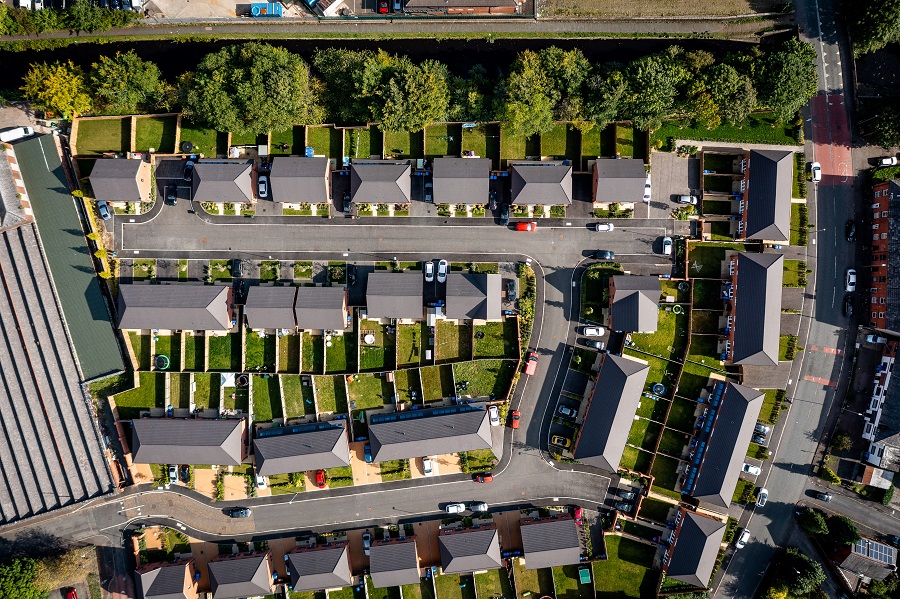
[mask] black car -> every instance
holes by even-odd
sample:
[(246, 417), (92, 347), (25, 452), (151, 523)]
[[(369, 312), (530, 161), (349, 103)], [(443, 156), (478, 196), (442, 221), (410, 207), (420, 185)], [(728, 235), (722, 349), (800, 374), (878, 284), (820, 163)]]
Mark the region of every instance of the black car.
[(194, 161), (188, 160), (185, 164), (183, 176), (184, 181), (190, 182), (192, 180), (192, 176), (194, 167)]
[(343, 199), (343, 212), (349, 214), (351, 210), (351, 196), (349, 192), (345, 192)]
[(856, 229), (856, 225), (854, 220), (848, 220), (846, 224), (845, 231), (847, 241), (851, 242), (855, 241)]
[(500, 207), (500, 225), (507, 226), (509, 223), (510, 213), (510, 209), (509, 204), (503, 203)]
[(354, 264), (349, 264), (347, 270), (348, 282), (351, 286), (356, 284), (356, 268)]
[(242, 277), (243, 266), (242, 265), (242, 260), (238, 259), (233, 260), (232, 273), (233, 278), (238, 278)]
[(751, 439), (753, 443), (755, 443), (759, 445), (765, 445), (766, 443), (766, 438), (758, 433), (754, 433)]
[(174, 184), (166, 187), (166, 196), (165, 203), (173, 206), (177, 204), (177, 188)]
[(179, 472), (180, 480), (187, 485), (190, 481), (190, 466), (186, 465), (181, 465)]
[(598, 260), (615, 260), (615, 255), (613, 251), (605, 250), (599, 250), (595, 252), (593, 257)]
[(633, 508), (633, 504), (625, 502), (616, 502), (614, 505), (615, 509), (626, 513), (630, 513)]
[(843, 309), (843, 313), (845, 317), (849, 318), (853, 315), (854, 305), (854, 294), (849, 294), (845, 297)]
[(228, 508), (224, 511), (227, 515), (233, 518), (245, 518), (251, 516), (251, 511), (249, 508), (239, 507), (232, 508)]
[(507, 294), (508, 300), (513, 301), (517, 300), (517, 282), (514, 278), (508, 280), (507, 285)]
[(497, 210), (498, 206), (497, 198), (497, 194), (496, 190), (490, 190), (489, 195), (489, 210), (493, 211)]

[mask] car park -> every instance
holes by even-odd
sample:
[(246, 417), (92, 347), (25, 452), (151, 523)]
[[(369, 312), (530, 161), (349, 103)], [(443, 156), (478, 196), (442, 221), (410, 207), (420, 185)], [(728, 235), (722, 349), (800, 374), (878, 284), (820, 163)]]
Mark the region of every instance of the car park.
[(844, 316), (848, 318), (852, 317), (854, 309), (854, 294), (847, 294), (844, 299), (843, 312)]
[(321, 469), (316, 471), (314, 476), (314, 480), (316, 487), (320, 488), (324, 488), (327, 483), (327, 476), (324, 470)]
[(519, 222), (515, 224), (515, 230), (521, 232), (534, 232), (537, 227), (537, 222), (533, 221), (526, 221), (524, 222)]
[(500, 212), (499, 223), (503, 226), (507, 226), (509, 222), (510, 216), (510, 209), (508, 203), (504, 203), (501, 205)]
[(635, 505), (628, 502), (615, 502), (614, 505), (615, 509), (625, 513), (630, 513)]
[(364, 553), (366, 556), (370, 556), (371, 542), (372, 538), (370, 532), (365, 532), (362, 534), (362, 538)]
[(560, 405), (557, 410), (558, 414), (567, 418), (571, 418), (573, 419), (577, 417), (577, 411), (574, 410), (564, 405)]
[(847, 220), (845, 227), (845, 233), (847, 241), (851, 242), (855, 241), (856, 231), (856, 224), (854, 220)]
[(883, 167), (886, 166), (896, 166), (898, 163), (898, 159), (894, 155), (890, 157), (883, 157), (878, 159), (878, 165)]
[(192, 180), (193, 171), (195, 162), (189, 159), (185, 164), (183, 174), (183, 180), (189, 182)]
[(663, 255), (671, 255), (673, 247), (673, 241), (671, 237), (667, 236), (663, 238), (662, 245)]
[(424, 264), (424, 273), (426, 282), (434, 282), (434, 263), (431, 261), (426, 261)]
[(597, 232), (610, 232), (614, 231), (614, 225), (611, 223), (596, 223), (593, 229)]
[(856, 288), (857, 282), (857, 274), (855, 269), (847, 269), (845, 279), (845, 291), (850, 292), (854, 292)]
[(367, 443), (364, 447), (364, 458), (366, 463), (371, 463), (373, 462), (373, 458), (371, 450), (371, 445)]
[(469, 505), (469, 510), (476, 513), (481, 512), (488, 512), (489, 508), (488, 504), (484, 502), (474, 502)]
[(226, 508), (225, 512), (229, 517), (236, 518), (245, 518), (250, 516), (252, 512), (251, 509), (242, 507), (235, 507), (231, 508)]
[(830, 502), (833, 498), (832, 494), (823, 492), (817, 492), (815, 495), (817, 499), (826, 502)]
[(479, 483), (488, 483), (493, 482), (493, 477), (491, 472), (479, 474), (475, 476), (475, 481)]
[(534, 374), (536, 370), (538, 359), (537, 354), (533, 351), (528, 353), (525, 366), (524, 373), (529, 376)]
[(598, 250), (594, 253), (593, 257), (598, 260), (607, 260), (607, 261), (615, 259), (615, 252), (608, 250)]
[(176, 465), (169, 465), (168, 470), (168, 474), (169, 484), (174, 484), (178, 482), (178, 469)]
[(742, 472), (755, 476), (761, 475), (761, 468), (758, 466), (746, 463), (744, 463), (742, 467)]
[(449, 514), (458, 514), (464, 512), (466, 508), (465, 504), (461, 503), (451, 503), (445, 506), (444, 511)]
[(106, 201), (98, 201), (97, 204), (98, 214), (102, 220), (107, 221), (112, 218), (112, 214)]
[(771, 431), (771, 427), (758, 422), (754, 427), (754, 431), (764, 436), (768, 435)]
[(438, 262), (437, 273), (437, 281), (440, 283), (445, 283), (447, 278), (448, 270), (448, 262), (442, 259)]
[(553, 435), (550, 440), (551, 444), (560, 446), (564, 448), (567, 448), (571, 446), (571, 439), (557, 435)]
[(589, 337), (597, 336), (597, 337), (605, 335), (605, 329), (602, 327), (583, 327), (582, 334)]
[(697, 197), (693, 195), (680, 195), (677, 199), (677, 203), (691, 205), (697, 205), (698, 201)]
[(513, 301), (517, 300), (517, 281), (514, 277), (507, 280), (507, 298), (509, 301)]
[(179, 477), (181, 481), (185, 484), (190, 484), (190, 465), (181, 465), (179, 471)]
[(750, 531), (745, 527), (738, 537), (735, 546), (738, 549), (744, 548), (750, 539)]
[(423, 458), (423, 472), (424, 476), (433, 476), (433, 464), (432, 460), (428, 457)]
[(343, 196), (343, 203), (342, 207), (344, 213), (351, 213), (351, 196), (350, 192), (345, 192)]
[(822, 172), (820, 163), (816, 162), (812, 162), (810, 168), (812, 182), (819, 183), (822, 179)]
[(491, 426), (499, 426), (500, 424), (499, 412), (498, 407), (494, 405), (495, 406), (490, 406), (488, 410), (490, 423)]
[(870, 334), (865, 337), (866, 342), (873, 343), (886, 343), (888, 339), (874, 334)]
[(510, 425), (512, 429), (518, 429), (520, 421), (520, 415), (519, 411), (512, 411), (510, 415)]
[(177, 204), (177, 189), (176, 185), (171, 185), (166, 187), (166, 198), (165, 203), (173, 206)]
[(766, 505), (767, 500), (768, 496), (768, 492), (766, 488), (760, 488), (760, 489), (757, 495), (757, 499), (756, 503), (757, 507), (762, 507)]

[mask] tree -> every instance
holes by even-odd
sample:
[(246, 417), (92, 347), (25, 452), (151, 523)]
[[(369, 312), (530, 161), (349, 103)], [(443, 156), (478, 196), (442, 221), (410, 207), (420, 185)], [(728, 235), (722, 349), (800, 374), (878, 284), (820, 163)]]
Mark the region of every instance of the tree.
[(842, 453), (850, 450), (852, 446), (852, 441), (847, 433), (843, 431), (837, 431), (832, 438), (831, 447), (832, 453)]
[(812, 46), (795, 38), (789, 38), (778, 50), (769, 54), (766, 58), (760, 80), (757, 85), (760, 101), (771, 109), (782, 123), (788, 121), (817, 91), (816, 53)]
[(20, 599), (44, 599), (45, 593), (34, 587), (35, 573), (35, 561), (30, 558), (17, 558), (0, 565), (0, 597), (6, 597)]
[(252, 42), (247, 44), (228, 46), (203, 58), (194, 73), (189, 73), (181, 78), (180, 84), (185, 112), (190, 116), (218, 130), (236, 133), (262, 133), (270, 131), (284, 131), (296, 123), (316, 123), (322, 114), (312, 90), (308, 65), (297, 55), (281, 48), (262, 43)]
[(44, 63), (34, 64), (25, 76), (24, 85), (20, 88), (26, 98), (30, 100), (33, 106), (40, 109), (58, 112), (65, 118), (74, 118), (80, 113), (90, 110), (92, 102), (86, 86), (82, 71), (70, 61), (63, 63), (57, 61), (51, 65)]
[(882, 598), (887, 599), (895, 594), (900, 586), (900, 578), (899, 580), (896, 571), (882, 581), (872, 579), (867, 589), (869, 596), (876, 598)]
[(824, 517), (820, 511), (810, 509), (806, 509), (801, 514), (799, 518), (799, 523), (801, 527), (807, 534), (815, 536), (824, 536), (828, 535), (829, 530)]
[(675, 100), (679, 97), (680, 87), (688, 77), (687, 71), (674, 60), (678, 53), (672, 51), (673, 46), (668, 51), (643, 57), (631, 62), (625, 70), (625, 76), (628, 83), (628, 89), (626, 107), (634, 125), (640, 129), (657, 129), (662, 125), (662, 120), (671, 115), (675, 107)]
[(608, 123), (615, 120), (621, 109), (628, 89), (628, 85), (622, 72), (618, 69), (614, 69), (605, 74), (597, 74), (590, 78), (586, 84), (585, 100), (586, 104), (585, 116), (598, 126), (603, 127)]
[(745, 74), (739, 73), (737, 69), (728, 64), (719, 64), (711, 67), (705, 74), (704, 80), (706, 85), (706, 89), (714, 102), (718, 105), (721, 118), (728, 123), (734, 125), (745, 120), (756, 105), (757, 94), (750, 77)]
[(863, 0), (863, 2), (853, 4), (859, 7), (858, 15), (853, 26), (854, 54), (858, 56), (878, 50), (890, 43), (900, 41), (900, 0)]
[(539, 51), (540, 62), (552, 88), (552, 98), (554, 102), (554, 119), (562, 121), (584, 121), (584, 99), (582, 93), (583, 84), (589, 77), (591, 73), (591, 65), (580, 50), (576, 49), (566, 51), (554, 46)]
[(356, 51), (333, 47), (316, 51), (313, 57), (313, 65), (324, 80), (328, 93), (323, 95), (327, 118), (331, 121), (352, 124), (366, 123), (372, 120), (370, 106), (371, 92), (364, 93), (364, 81), (368, 67), (376, 63), (376, 53), (370, 50)]
[(494, 118), (492, 109), (494, 98), (494, 91), (498, 83), (495, 78), (490, 77), (484, 67), (479, 64), (472, 67), (466, 77), (453, 77), (450, 86), (450, 97), (449, 117), (451, 121), (488, 121)]
[(421, 131), (428, 123), (444, 121), (448, 113), (450, 96), (448, 80), (449, 73), (445, 65), (437, 61), (427, 60), (417, 66), (407, 59), (399, 60), (380, 92), (383, 101), (374, 103), (372, 109), (373, 117), (382, 123), (384, 131), (403, 132)]
[(693, 86), (689, 95), (689, 109), (694, 121), (700, 125), (710, 129), (717, 127), (721, 124), (720, 107), (713, 98), (702, 81), (695, 81)]
[(790, 594), (797, 596), (807, 595), (825, 581), (826, 576), (821, 564), (813, 560), (795, 548), (788, 548), (785, 557), (780, 563), (780, 578), (786, 585)]
[(836, 515), (828, 517), (826, 521), (829, 532), (827, 537), (837, 545), (846, 546), (852, 545), (860, 540), (860, 535), (856, 526), (853, 521), (844, 516)]
[(882, 102), (877, 113), (873, 118), (872, 129), (870, 136), (874, 142), (883, 147), (889, 147), (900, 145), (900, 102), (895, 97), (892, 101)]
[(142, 60), (132, 49), (123, 54), (118, 52), (114, 57), (101, 56), (98, 63), (92, 63), (91, 81), (94, 92), (112, 111), (123, 114), (136, 113), (139, 105), (148, 105), (154, 103), (166, 85), (160, 81), (160, 70), (155, 63)]
[(67, 19), (68, 27), (75, 31), (80, 31), (93, 32), (102, 28), (102, 24), (101, 15), (92, 4), (90, 0), (74, 0), (67, 12)]
[(513, 64), (509, 75), (505, 83), (498, 111), (499, 118), (513, 135), (528, 136), (549, 130), (553, 124), (553, 111), (555, 103), (554, 92), (551, 82), (543, 68), (538, 54), (529, 50), (520, 53)]

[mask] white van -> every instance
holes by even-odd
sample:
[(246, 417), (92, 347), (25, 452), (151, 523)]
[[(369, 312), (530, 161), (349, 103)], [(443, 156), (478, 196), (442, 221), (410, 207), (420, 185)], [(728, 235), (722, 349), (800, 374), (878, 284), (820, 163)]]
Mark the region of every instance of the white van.
[(0, 142), (10, 142), (25, 138), (34, 134), (34, 131), (31, 127), (23, 126), (0, 132)]

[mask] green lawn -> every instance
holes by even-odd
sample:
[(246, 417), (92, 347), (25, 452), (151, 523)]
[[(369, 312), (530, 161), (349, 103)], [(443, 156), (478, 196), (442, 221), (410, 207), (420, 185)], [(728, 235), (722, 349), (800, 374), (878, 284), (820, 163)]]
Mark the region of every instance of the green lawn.
[(367, 595), (367, 599), (401, 599), (400, 589), (399, 587), (375, 588), (370, 577), (366, 577)]
[(682, 449), (689, 443), (690, 439), (688, 434), (679, 432), (666, 428), (663, 432), (661, 437), (658, 451), (665, 454), (676, 457), (681, 457)]
[(352, 382), (347, 383), (351, 410), (356, 410), (380, 407), (384, 404), (390, 404), (393, 393), (393, 387), (386, 377), (373, 374), (354, 375)]
[(652, 142), (659, 140), (664, 142), (669, 136), (678, 139), (705, 141), (719, 141), (789, 145), (797, 145), (792, 127), (777, 123), (776, 118), (770, 113), (755, 113), (739, 125), (723, 124), (711, 130), (699, 125), (693, 128), (680, 121), (665, 121), (662, 127), (654, 131), (652, 135)]
[(718, 336), (711, 334), (693, 334), (691, 338), (691, 344), (687, 359), (699, 362), (708, 367), (716, 369), (721, 369), (721, 355), (717, 352), (718, 342)]
[(677, 469), (678, 465), (678, 460), (662, 455), (657, 455), (654, 460), (651, 473), (654, 477), (654, 491), (658, 487), (664, 491), (669, 491), (669, 493), (675, 493), (675, 487), (678, 477)]
[(232, 280), (231, 269), (231, 261), (227, 260), (210, 260), (208, 271), (211, 280), (216, 281), (226, 281), (230, 282)]
[(472, 330), (470, 325), (458, 325), (446, 320), (438, 320), (436, 329), (435, 346), (435, 355), (437, 363), (455, 362), (472, 359)]
[(659, 309), (658, 314), (658, 327), (655, 333), (632, 333), (632, 341), (637, 349), (665, 358), (674, 359), (682, 357), (685, 352), (689, 322), (688, 313), (676, 314), (672, 310)]
[(622, 458), (620, 462), (620, 467), (645, 473), (649, 473), (653, 456), (653, 454), (630, 446), (625, 446)]
[(322, 155), (342, 161), (344, 155), (343, 148), (343, 132), (328, 126), (324, 127), (311, 127), (306, 128), (306, 134), (307, 138), (306, 145), (312, 147), (315, 155)]
[(130, 136), (130, 119), (117, 119), (80, 120), (78, 126), (76, 148), (78, 155), (95, 154), (101, 154), (105, 152), (129, 152)]
[(348, 413), (348, 408), (343, 376), (315, 376), (314, 381), (316, 400), (319, 412), (325, 412)]
[(219, 374), (195, 373), (194, 378), (195, 387), (194, 396), (195, 407), (206, 409), (219, 409), (221, 378)]
[[(668, 513), (675, 505), (650, 497), (646, 497), (641, 503), (639, 514), (640, 517), (649, 519), (664, 525), (668, 522)], [(608, 544), (609, 538), (606, 539)]]
[(771, 425), (776, 424), (780, 413), (780, 406), (779, 395), (783, 395), (783, 391), (772, 389), (762, 390), (765, 393), (764, 402), (760, 410), (759, 419)]
[(735, 253), (745, 251), (745, 244), (733, 243), (697, 243), (691, 245), (688, 264), (689, 270), (689, 276), (700, 278), (721, 278), (722, 262), (728, 256)]
[[(305, 150), (304, 129), (302, 126), (294, 126), (284, 131), (278, 132), (272, 132), (270, 140), (270, 154), (277, 155), (303, 155)], [(281, 150), (281, 144), (287, 144), (287, 149)]]
[(418, 366), (425, 363), (425, 352), (422, 346), (427, 343), (428, 329), (424, 322), (420, 324), (410, 325), (397, 325), (397, 366), (401, 367)]
[(224, 397), (224, 404), (226, 409), (239, 410), (245, 413), (249, 411), (249, 407), (250, 399), (248, 387), (242, 387), (238, 388), (232, 387), (226, 387), (223, 389)]
[(226, 143), (227, 135), (224, 133), (219, 133), (212, 129), (192, 123), (183, 117), (181, 127), (181, 142), (187, 141), (193, 144), (193, 152), (201, 154), (207, 157), (215, 157), (221, 155), (225, 155), (227, 150)]
[(141, 334), (134, 331), (129, 331), (128, 333), (134, 354), (137, 361), (136, 368), (140, 370), (148, 370), (151, 368), (150, 341), (150, 336)]
[(360, 371), (373, 370), (393, 370), (395, 366), (396, 342), (396, 335), (388, 332), (389, 327), (373, 321), (363, 320), (360, 325), (360, 336), (362, 340), (368, 333), (375, 337), (373, 344), (363, 343), (360, 347)]
[(297, 279), (310, 279), (312, 275), (312, 262), (308, 261), (294, 261), (294, 277)]
[(302, 333), (302, 365), (301, 372), (308, 373), (320, 374), (324, 372), (324, 337), (321, 335), (312, 335), (308, 333)]
[[(693, 310), (691, 316), (691, 331), (695, 334), (705, 334), (714, 335), (718, 334), (719, 328), (719, 318), (725, 314), (722, 310)], [(690, 352), (694, 354), (694, 344), (692, 343)]]
[(515, 372), (517, 362), (512, 360), (477, 360), (479, 361), (461, 362), (453, 365), (455, 380), (458, 385), (464, 382), (468, 382), (467, 389), (460, 388), (458, 392), (462, 395), (469, 395), (473, 397), (491, 396), (501, 400), (505, 399), (509, 391)]
[(801, 234), (802, 230), (805, 226), (804, 221), (802, 217), (802, 213), (806, 206), (798, 203), (791, 203), (791, 210), (790, 235), (790, 245), (806, 245), (800, 242), (807, 237), (805, 234)]
[(344, 144), (345, 154), (351, 158), (368, 158), (373, 155), (381, 158), (383, 150), (383, 136), (380, 130), (376, 128), (358, 128), (345, 130)]
[[(731, 215), (733, 210), (733, 205), (731, 200), (715, 200), (713, 196), (701, 199), (701, 205), (700, 210), (702, 214), (709, 215)], [(719, 221), (711, 221), (711, 225), (719, 224)]]
[[(284, 474), (270, 475), (267, 479), (273, 495), (293, 494), (305, 491), (305, 478), (299, 472), (293, 475), (289, 474)], [(307, 594), (296, 593), (288, 595), (290, 597), (302, 597), (305, 599), (313, 599), (313, 592), (307, 592)], [(324, 599), (324, 593), (322, 593), (322, 599)]]
[(629, 158), (633, 157), (634, 151), (634, 132), (631, 126), (627, 125), (616, 125), (616, 153), (623, 158)]
[(169, 373), (169, 404), (176, 408), (190, 409), (190, 374)]
[(580, 160), (581, 134), (576, 128), (570, 125), (562, 124), (557, 123), (550, 131), (540, 134), (541, 148), (541, 156), (550, 156), (557, 159), (567, 159), (571, 160), (573, 164), (578, 164)]
[(552, 569), (546, 568), (528, 570), (521, 564), (519, 559), (513, 558), (516, 591), (519, 599), (524, 599), (527, 597), (535, 598), (544, 596), (553, 597), (555, 592), (554, 587)]
[(302, 384), (301, 376), (285, 375), (281, 375), (281, 383), (284, 394), (285, 410), (285, 418), (292, 418), (307, 415), (315, 414), (315, 405), (313, 399), (313, 392), (311, 386)]
[(351, 468), (348, 465), (343, 467), (336, 467), (327, 469), (328, 485), (331, 488), (337, 488), (351, 486), (353, 485), (353, 480)]
[(399, 132), (395, 133), (387, 132), (384, 133), (384, 151), (385, 155), (391, 155), (395, 159), (425, 158), (423, 132), (419, 131), (417, 132)]
[(156, 260), (151, 258), (152, 259), (136, 259), (133, 261), (132, 276), (134, 280), (143, 280), (152, 279), (155, 274), (156, 264)]
[(655, 383), (662, 383), (665, 387), (662, 397), (669, 398), (672, 396), (675, 377), (679, 369), (676, 363), (642, 353), (630, 348), (626, 348), (623, 353), (628, 356), (647, 362), (650, 368), (645, 385), (644, 390), (650, 392)]
[(357, 370), (357, 351), (356, 334), (349, 333), (342, 335), (333, 335), (331, 341), (332, 345), (325, 348), (325, 360), (326, 372), (330, 373), (335, 372), (351, 372)]
[(145, 152), (153, 147), (157, 153), (172, 154), (175, 150), (175, 143), (177, 119), (174, 115), (170, 117), (138, 117), (136, 121), (135, 142), (135, 151)]
[(739, 504), (748, 500), (745, 498), (752, 495), (755, 488), (755, 483), (749, 480), (743, 479), (739, 479), (735, 488), (731, 502)]
[[(792, 335), (781, 335), (779, 339), (779, 361), (792, 361), (800, 350), (799, 346), (797, 346), (797, 337)], [(790, 354), (792, 342), (794, 346), (794, 355)]]
[(462, 149), (462, 127), (458, 124), (439, 124), (426, 127), (425, 134), (425, 154), (426, 158), (432, 159), (436, 157), (451, 156), (460, 156)]
[(160, 408), (166, 408), (165, 385), (165, 373), (137, 372), (140, 386), (118, 394), (115, 399), (120, 419), (130, 419), (139, 418), (140, 410), (148, 410), (153, 407)]
[(209, 338), (209, 370), (240, 371), (240, 360), (241, 356), (240, 337), (240, 333), (231, 333), (221, 336), (213, 336)]
[(794, 287), (798, 288), (805, 287), (807, 276), (806, 270), (807, 266), (805, 261), (795, 260), (784, 260), (783, 283), (783, 287)]
[(675, 298), (675, 303), (689, 303), (689, 288), (685, 290), (680, 290), (678, 287), (683, 281), (673, 281), (661, 280), (660, 283), (661, 288), (660, 297), (661, 302), (670, 296)]
[(697, 403), (680, 397), (675, 397), (672, 402), (667, 421), (665, 426), (675, 429), (687, 432), (692, 432), (696, 419), (694, 415)]
[(733, 176), (729, 175), (712, 175), (703, 175), (703, 188), (704, 192), (716, 192), (728, 194), (732, 193), (734, 190), (734, 183), (737, 179)]
[(708, 281), (692, 279), (693, 291), (693, 306), (697, 309), (704, 309), (721, 310), (723, 307), (723, 300), (721, 294), (721, 283), (718, 281)]
[(300, 366), (300, 349), (302, 338), (300, 334), (285, 335), (279, 338), (279, 345), (277, 371), (285, 373), (298, 373)]
[(641, 418), (633, 421), (628, 438), (629, 444), (643, 449), (650, 452), (655, 452), (657, 440), (663, 425)]
[(505, 597), (511, 599), (514, 597), (513, 590), (505, 570), (491, 570), (489, 571), (475, 574), (475, 583), (478, 599), (490, 599), (494, 597)]
[(409, 460), (403, 459), (401, 460), (393, 460), (385, 461), (380, 463), (380, 475), (383, 482), (389, 482), (399, 480), (403, 480), (411, 478)]
[(714, 371), (707, 367), (691, 362), (685, 362), (678, 388), (677, 394), (688, 399), (696, 399), (702, 390), (707, 384), (709, 376)]
[(395, 379), (394, 383), (396, 388), (398, 401), (408, 401), (412, 402), (414, 396), (416, 404), (422, 402), (422, 390), (419, 378), (419, 369), (406, 369), (404, 370), (395, 371), (394, 375)]
[(500, 149), (501, 169), (505, 164), (505, 160), (521, 160), (525, 158), (526, 154), (526, 140), (524, 136), (512, 134), (509, 130), (501, 127), (500, 136)]
[(245, 369), (248, 371), (256, 371), (264, 367), (267, 372), (274, 372), (276, 359), (276, 339), (274, 335), (268, 335), (261, 337), (254, 331), (248, 330), (246, 334), (246, 349), (245, 356), (246, 364)]
[(434, 401), (449, 397), (455, 394), (454, 390), (451, 365), (445, 365), (441, 366), (432, 366), (421, 368), (421, 372), (423, 391), (423, 397), (424, 401)]
[(205, 337), (201, 335), (187, 335), (185, 338), (185, 355), (184, 366), (185, 370), (200, 371), (204, 369)]
[(277, 376), (271, 375), (253, 375), (253, 397), (254, 421), (259, 422), (266, 422), (285, 417), (282, 411), (281, 399)]
[(242, 133), (236, 133), (232, 130), (231, 135), (231, 146), (254, 146), (259, 145), (259, 137), (266, 137), (260, 133), (256, 133), (252, 131), (246, 131)]
[[(517, 319), (508, 318), (501, 322), (493, 322), (475, 326), (474, 331), (473, 352), (475, 358), (486, 357), (500, 358), (501, 357), (514, 358), (519, 356)], [(479, 338), (479, 333), (483, 333), (483, 337)]]
[(403, 599), (435, 599), (433, 582), (431, 580), (423, 578), (419, 584), (402, 585), (401, 590)]
[(594, 591), (593, 584), (580, 584), (579, 579), (579, 565), (568, 565), (566, 566), (558, 566), (552, 568), (554, 578), (556, 599), (594, 599)]

